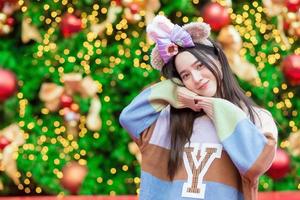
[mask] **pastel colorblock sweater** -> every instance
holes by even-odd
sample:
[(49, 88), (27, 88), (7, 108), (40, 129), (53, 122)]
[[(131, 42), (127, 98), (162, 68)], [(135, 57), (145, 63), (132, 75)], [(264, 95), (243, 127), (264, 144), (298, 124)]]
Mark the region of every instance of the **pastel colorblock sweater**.
[(141, 187), (139, 197), (142, 200), (188, 200), (193, 199), (216, 200), (255, 200), (257, 196), (258, 177), (266, 171), (272, 163), (275, 152), (277, 140), (277, 128), (270, 113), (262, 109), (255, 108), (259, 116), (256, 120), (258, 125), (253, 124), (246, 113), (240, 108), (228, 101), (220, 98), (213, 98), (213, 105), (214, 113), (213, 120), (209, 119), (206, 115), (195, 119), (191, 139), (191, 143), (187, 143), (184, 148), (182, 160), (172, 182), (167, 175), (167, 166), (169, 158), (170, 148), (170, 134), (169, 130), (170, 118), (170, 104), (174, 107), (179, 108), (183, 106), (178, 103), (176, 95), (176, 88), (178, 87), (169, 80), (164, 80), (142, 91), (122, 112), (120, 116), (120, 123), (129, 133), (138, 145), (142, 153), (141, 180)]

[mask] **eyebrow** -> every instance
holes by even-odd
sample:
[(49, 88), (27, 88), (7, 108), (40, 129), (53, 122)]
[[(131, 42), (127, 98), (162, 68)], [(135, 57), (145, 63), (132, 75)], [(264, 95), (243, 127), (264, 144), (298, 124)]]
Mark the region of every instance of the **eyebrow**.
[[(193, 66), (197, 64), (197, 63), (201, 61), (197, 60), (195, 62), (190, 65)], [(186, 72), (187, 71), (185, 70), (181, 71), (179, 74), (181, 77), (182, 73)]]

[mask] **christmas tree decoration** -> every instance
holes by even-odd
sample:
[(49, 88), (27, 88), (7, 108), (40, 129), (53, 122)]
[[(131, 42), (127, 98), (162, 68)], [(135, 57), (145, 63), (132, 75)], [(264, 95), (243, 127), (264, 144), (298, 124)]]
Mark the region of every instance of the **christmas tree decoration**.
[(78, 139), (78, 130), (79, 132), (78, 126), (80, 118), (80, 114), (77, 112), (69, 108), (64, 108), (63, 111), (63, 115), (65, 122), (67, 130), (67, 135), (72, 135), (74, 139)]
[(41, 42), (42, 40), (41, 34), (39, 32), (37, 28), (33, 25), (31, 23), (32, 20), (28, 18), (24, 18), (22, 21), (22, 30), (21, 39), (23, 43), (27, 43), (33, 40), (37, 42)]
[(0, 136), (0, 151), (3, 151), (4, 148), (11, 143), (6, 137), (2, 136)]
[(217, 40), (221, 43), (226, 56), (227, 56), (228, 61), (230, 66), (232, 70), (237, 76), (243, 80), (247, 81), (252, 84), (257, 86), (261, 84), (261, 82), (257, 71), (255, 66), (241, 57), (239, 53), (242, 47), (242, 40), (239, 34), (232, 25), (230, 25), (223, 28), (222, 28), (217, 38)]
[(41, 99), (44, 103), (45, 101), (45, 107), (51, 111), (51, 112), (55, 112), (56, 111), (60, 108), (61, 100), (61, 96), (62, 96), (64, 92), (64, 88), (53, 83), (43, 83), (40, 90), (39, 95), (40, 101)]
[(291, 85), (295, 86), (300, 84), (300, 55), (292, 54), (294, 55), (290, 55), (285, 58), (284, 59), (282, 63), (282, 71), (287, 79)]
[(6, 23), (7, 24), (12, 27), (15, 23), (15, 19), (12, 17), (8, 17)]
[(95, 81), (89, 76), (82, 78), (82, 75), (78, 73), (69, 73), (63, 75), (63, 79), (65, 90), (65, 92), (69, 95), (75, 95), (73, 94), (78, 93), (83, 97), (91, 97), (95, 96), (98, 90), (98, 87)]
[(159, 10), (160, 6), (160, 4), (159, 0), (147, 0), (143, 1), (137, 0), (123, 0), (122, 3), (125, 8), (124, 9), (124, 15), (127, 20), (131, 23), (135, 23), (139, 21), (141, 21), (142, 17), (140, 13), (141, 11), (145, 12), (144, 17), (145, 15), (145, 20), (146, 24), (149, 24), (152, 20), (155, 15), (155, 12)]
[(283, 178), (289, 171), (290, 169), (290, 160), (289, 156), (285, 151), (281, 149), (277, 149), (276, 154), (276, 156), (271, 166), (267, 172), (267, 175), (274, 179), (279, 179)]
[(0, 131), (1, 145), (3, 149), (1, 147), (1, 152), (2, 156), (0, 158), (0, 170), (6, 172), (7, 176), (11, 178), (16, 185), (20, 184), (18, 173), (16, 161), (16, 156), (18, 151), (18, 147), (24, 144), (25, 142), (24, 136), (22, 132), (17, 124), (11, 124), (11, 125), (1, 130)]
[(290, 43), (289, 43), (285, 33), (284, 22), (284, 16), (286, 11), (285, 6), (285, 1), (283, 0), (264, 0), (262, 1), (265, 9), (266, 14), (271, 17), (272, 17), (276, 16), (278, 21), (277, 28), (279, 31), (281, 39), (283, 43), (286, 47), (288, 50), (291, 46)]
[(125, 4), (124, 15), (126, 19), (129, 23), (135, 23), (141, 20), (142, 18), (142, 17), (139, 12), (140, 12), (141, 8), (141, 5), (137, 4), (138, 3), (130, 2), (132, 3)]
[(114, 5), (121, 6), (122, 4), (122, 0), (115, 0), (111, 1), (116, 4)]
[(289, 151), (293, 156), (298, 157), (300, 156), (300, 131), (296, 131), (298, 132), (291, 133), (289, 137), (288, 136), (289, 147), (288, 145)]
[(285, 5), (285, 0), (264, 0), (262, 1), (265, 8), (265, 11), (268, 16), (272, 16), (272, 17), (274, 16), (281, 15), (284, 9)]
[(86, 124), (88, 129), (92, 131), (98, 131), (100, 130), (102, 126), (102, 122), (100, 116), (101, 108), (101, 104), (100, 99), (96, 96), (92, 98), (91, 103), (89, 110), (89, 112), (87, 116)]
[(61, 108), (63, 108), (62, 113), (67, 129), (67, 134), (72, 135), (77, 139), (79, 130), (78, 128), (79, 122), (81, 115), (79, 111), (79, 106), (73, 101), (73, 96), (79, 93), (82, 98), (91, 98), (91, 101), (87, 115), (86, 125), (89, 130), (93, 131), (97, 131), (101, 129), (102, 123), (100, 116), (101, 106), (100, 100), (97, 95), (98, 90), (98, 86), (94, 80), (89, 76), (82, 78), (82, 75), (78, 73), (69, 73), (63, 75), (62, 78), (64, 86), (60, 86), (54, 83), (43, 83), (40, 90), (39, 95), (40, 99), (45, 102), (45, 106), (49, 111), (53, 112), (57, 111)]
[(83, 26), (81, 19), (74, 15), (75, 14), (66, 13), (62, 18), (62, 22), (61, 20), (60, 27), (61, 33), (65, 39), (66, 38), (71, 37), (73, 34), (78, 32), (82, 30)]
[(9, 16), (13, 14), (14, 12), (20, 8), (19, 3), (18, 5), (18, 0), (1, 0), (0, 3), (0, 11)]
[(152, 20), (155, 16), (155, 13), (160, 9), (161, 5), (159, 0), (147, 0), (146, 3), (144, 11), (145, 9), (145, 23), (148, 25)]
[(0, 102), (3, 101), (7, 100), (10, 97), (16, 92), (17, 88), (17, 80), (15, 75), (12, 71), (0, 68)]
[(75, 95), (73, 94), (77, 93), (81, 91), (82, 78), (82, 74), (78, 73), (67, 73), (69, 74), (64, 74), (62, 78), (63, 80), (66, 93), (66, 94), (71, 95)]
[(299, 10), (300, 6), (300, 0), (285, 0), (285, 3), (288, 10), (292, 12), (297, 12)]
[(98, 86), (94, 80), (89, 76), (87, 76), (82, 79), (81, 84), (79, 89), (79, 93), (80, 93), (82, 97), (93, 97), (97, 94), (98, 90)]
[(71, 96), (64, 94), (60, 96), (60, 103), (62, 108), (69, 107), (73, 104), (73, 98)]
[(284, 19), (283, 26), (287, 33), (292, 36), (300, 37), (300, 11), (298, 12), (292, 12), (284, 13)]
[(88, 172), (87, 167), (79, 164), (76, 162), (71, 162), (69, 163), (63, 167), (62, 172), (63, 176), (61, 179), (61, 185), (68, 190), (72, 194), (78, 194), (80, 188), (85, 177)]
[(0, 36), (8, 35), (8, 34), (12, 32), (13, 28), (13, 18), (11, 17), (7, 17), (7, 15), (3, 13), (0, 12)]
[(96, 24), (91, 25), (91, 31), (96, 35), (102, 36), (104, 30), (106, 29), (109, 24), (113, 24), (116, 20), (117, 19), (117, 15), (122, 11), (122, 7), (117, 5), (111, 5), (108, 10), (107, 17), (102, 23)]
[(211, 26), (212, 30), (217, 31), (221, 30), (224, 27), (230, 24), (230, 18), (229, 13), (227, 8), (222, 6), (218, 3), (208, 3), (204, 8), (202, 14), (203, 20)]

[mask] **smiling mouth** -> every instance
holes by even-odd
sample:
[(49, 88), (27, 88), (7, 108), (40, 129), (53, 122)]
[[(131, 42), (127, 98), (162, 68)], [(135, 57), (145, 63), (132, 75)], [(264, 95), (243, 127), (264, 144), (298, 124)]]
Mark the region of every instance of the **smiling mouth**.
[(208, 85), (209, 79), (207, 82), (201, 85), (198, 89), (202, 89), (206, 87)]

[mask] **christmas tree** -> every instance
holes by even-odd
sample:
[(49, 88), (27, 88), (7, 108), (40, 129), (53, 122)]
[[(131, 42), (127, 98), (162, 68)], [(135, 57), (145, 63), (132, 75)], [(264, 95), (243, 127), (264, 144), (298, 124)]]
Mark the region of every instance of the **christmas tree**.
[(0, 0), (0, 162), (2, 172), (0, 176), (0, 193), (5, 195), (66, 194), (135, 194), (139, 193), (140, 175), (139, 152), (126, 131), (119, 126), (118, 118), (121, 111), (145, 86), (160, 80), (160, 74), (150, 66), (149, 55), (154, 43), (148, 39), (145, 30), (146, 26), (156, 14), (166, 15), (175, 23), (182, 24), (193, 21), (204, 21), (212, 26), (212, 37), (222, 45), (240, 85), (257, 104), (269, 110), (278, 124), (279, 137), (277, 157), (268, 174), (260, 178), (259, 187), (260, 191), (281, 190), (296, 190), (300, 188), (300, 135), (297, 125), (300, 120), (298, 113), (300, 106), (298, 96), (300, 52), (299, 44), (300, 28), (299, 1), (231, 1), (167, 0), (117, 0), (113, 1), (73, 0), (48, 0), (42, 1)]

